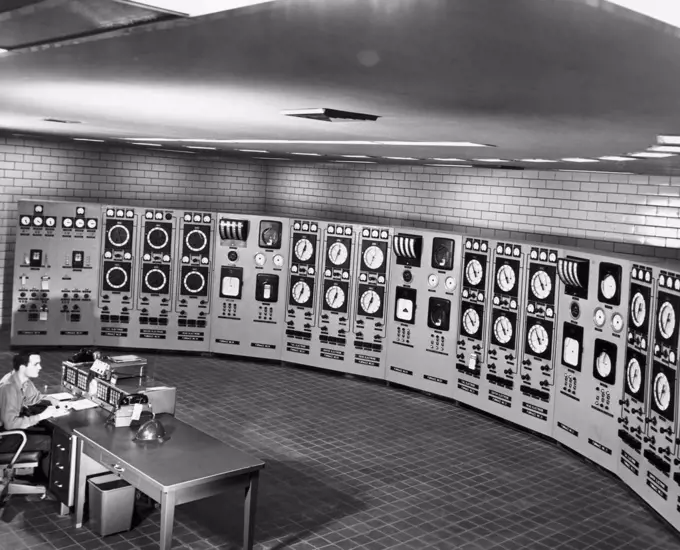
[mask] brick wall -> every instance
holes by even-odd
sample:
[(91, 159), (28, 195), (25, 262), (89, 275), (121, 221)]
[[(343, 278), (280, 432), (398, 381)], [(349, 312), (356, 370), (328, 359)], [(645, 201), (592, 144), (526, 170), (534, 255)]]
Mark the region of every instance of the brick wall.
[(100, 144), (21, 139), (0, 137), (0, 192), (3, 200), (0, 206), (0, 278), (3, 282), (0, 306), (3, 328), (9, 327), (11, 314), (11, 296), (13, 280), (14, 248), (17, 223), (17, 202), (21, 199), (46, 199), (167, 208), (188, 208), (215, 211), (263, 213), (265, 208), (266, 192), (265, 167), (260, 164), (244, 161), (231, 161), (212, 157), (159, 151), (152, 148), (114, 148)]
[(547, 171), (526, 171), (416, 166), (316, 165), (279, 163), (269, 166), (267, 178), (267, 207), (269, 212), (284, 215), (429, 228), (491, 238), (529, 240), (643, 256), (680, 259), (680, 177)]

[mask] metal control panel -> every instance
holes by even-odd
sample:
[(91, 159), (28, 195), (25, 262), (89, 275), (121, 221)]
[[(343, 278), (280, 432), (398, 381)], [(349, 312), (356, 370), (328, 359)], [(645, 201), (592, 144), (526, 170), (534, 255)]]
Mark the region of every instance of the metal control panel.
[(489, 272), (491, 268), (491, 251), (488, 240), (471, 238), (465, 238), (461, 282), (460, 322), (456, 344), (455, 368), (456, 386), (456, 398), (460, 401), (484, 410), (487, 399), (484, 394), (480, 393), (482, 373), (485, 362), (487, 314), (489, 316), (488, 292), (491, 279)]
[(281, 346), (287, 297), (287, 274), (290, 225), (288, 219), (221, 213), (217, 215), (218, 234), (215, 240), (215, 270), (211, 327), (211, 351), (216, 352), (277, 360), (281, 358)]
[(555, 371), (554, 366), (557, 314), (558, 316), (558, 297), (561, 291), (561, 281), (557, 276), (558, 250), (550, 248), (531, 246), (529, 253), (529, 258), (525, 281), (525, 299), (522, 306), (525, 313), (525, 321), (519, 352), (520, 361), (519, 368), (520, 380), (518, 397), (514, 404), (519, 415), (514, 416), (517, 423), (544, 435), (551, 435), (552, 431), (555, 394)]
[(286, 327), (282, 352), (282, 359), (312, 366), (317, 365), (317, 357), (311, 355), (313, 333), (317, 326), (319, 307), (319, 288), (320, 284), (319, 269), (322, 255), (318, 250), (321, 245), (321, 234), (318, 221), (296, 219), (292, 221), (289, 256), (289, 275), (286, 317)]
[(20, 201), (18, 205), (19, 220), (16, 241), (13, 291), (11, 344), (38, 346), (80, 346), (93, 344), (96, 329), (95, 300), (98, 283), (99, 264), (98, 257), (101, 241), (100, 206), (72, 202), (62, 203), (47, 201)]
[(391, 297), (388, 315), (387, 358), (386, 380), (450, 398), (454, 396), (453, 360), (458, 323), (459, 285), (461, 237), (411, 229), (407, 231), (395, 231), (393, 238), (393, 250), (389, 293)]
[(553, 437), (612, 472), (617, 469), (620, 442), (617, 421), (622, 390), (626, 344), (627, 307), (629, 299), (631, 263), (626, 260), (604, 261), (600, 255), (565, 252), (565, 256), (558, 259), (557, 270), (563, 286), (559, 302), (560, 314), (557, 343), (560, 347), (555, 360), (557, 382), (554, 416)]

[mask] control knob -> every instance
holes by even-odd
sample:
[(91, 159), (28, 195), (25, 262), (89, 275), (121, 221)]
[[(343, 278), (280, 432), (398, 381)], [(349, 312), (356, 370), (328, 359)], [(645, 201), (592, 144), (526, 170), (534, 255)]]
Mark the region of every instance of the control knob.
[(514, 360), (514, 356), (511, 354), (507, 354), (509, 355), (505, 355), (504, 358), (509, 361), (510, 361)]
[(526, 366), (532, 365), (531, 364), (531, 360), (527, 359), (523, 361), (522, 360), (522, 364)]
[(655, 443), (655, 437), (653, 436), (645, 436), (642, 440), (646, 443), (651, 443), (653, 446)]
[(623, 405), (628, 406), (629, 404), (629, 399), (620, 399), (619, 401), (619, 405)]
[(526, 374), (521, 376), (522, 380), (527, 381), (527, 382), (530, 381), (530, 377), (531, 378), (529, 374)]

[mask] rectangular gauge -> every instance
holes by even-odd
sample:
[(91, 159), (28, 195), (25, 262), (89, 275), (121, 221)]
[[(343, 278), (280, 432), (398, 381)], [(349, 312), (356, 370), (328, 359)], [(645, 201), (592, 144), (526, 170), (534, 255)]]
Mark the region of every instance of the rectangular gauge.
[(555, 300), (556, 274), (556, 267), (553, 265), (548, 265), (532, 262), (529, 268), (529, 276), (527, 284), (529, 300), (539, 302), (550, 305), (554, 305)]
[(564, 326), (562, 348), (562, 356), (561, 360), (563, 365), (576, 370), (581, 371), (583, 346), (583, 336), (584, 328), (565, 321)]
[(455, 241), (452, 239), (436, 237), (433, 240), (431, 263), (432, 268), (440, 270), (451, 270), (453, 267), (455, 248)]
[(625, 365), (625, 382), (624, 387), (627, 394), (642, 403), (645, 403), (646, 370), (647, 356), (630, 348), (627, 348), (627, 353)]
[(30, 267), (41, 267), (42, 265), (43, 251), (36, 249), (30, 249), (29, 263)]
[(424, 237), (404, 234), (396, 234), (393, 239), (393, 251), (397, 258), (396, 263), (399, 265), (406, 265), (416, 267), (420, 267), (421, 263), (422, 243), (423, 238)]
[(395, 320), (406, 323), (413, 324), (415, 323), (416, 300), (417, 294), (417, 289), (401, 287), (397, 287), (395, 293)]
[(362, 241), (361, 250), (361, 271), (371, 272), (375, 273), (384, 274), (386, 273), (387, 260), (387, 242), (375, 241), (367, 239)]
[(674, 368), (668, 367), (654, 360), (653, 364), (651, 381), (652, 385), (651, 392), (651, 410), (672, 422), (674, 421), (675, 411), (676, 373)]
[(358, 292), (357, 313), (359, 315), (375, 318), (382, 318), (383, 316), (384, 287), (373, 285), (360, 284)]
[(552, 356), (553, 323), (550, 321), (532, 318), (528, 318), (526, 328), (525, 353), (547, 360), (550, 360)]
[(231, 267), (223, 266), (221, 269), (220, 296), (227, 298), (240, 299), (242, 295), (243, 268), (239, 267)]
[(511, 350), (515, 349), (516, 336), (517, 316), (515, 312), (501, 310), (494, 308), (492, 318), (492, 342), (496, 345)]
[(564, 285), (564, 294), (584, 299), (588, 299), (588, 291), (590, 264), (590, 260), (574, 257), (568, 257), (558, 259), (558, 274)]
[(509, 259), (501, 257), (497, 257), (496, 262), (496, 271), (494, 279), (494, 294), (509, 296), (517, 298), (519, 289), (519, 282), (520, 264), (519, 260)]
[(256, 281), (255, 299), (258, 301), (268, 303), (276, 303), (278, 300), (279, 276), (275, 274), (265, 274), (261, 273), (257, 274)]
[(631, 283), (630, 288), (630, 303), (629, 310), (628, 327), (632, 330), (639, 333), (646, 340), (648, 340), (650, 317), (652, 313), (651, 308), (651, 288), (646, 286), (635, 283)]
[[(655, 323), (655, 336), (654, 343), (668, 348), (677, 353), (678, 343), (678, 314), (680, 311), (680, 297), (676, 295), (661, 291), (658, 292), (657, 299), (657, 319)], [(671, 362), (675, 363), (676, 359)]]
[(344, 237), (338, 237), (331, 235), (327, 236), (325, 267), (328, 269), (348, 269), (351, 262), (351, 250), (352, 242), (350, 238)]
[(82, 251), (73, 251), (72, 254), (72, 260), (71, 258), (72, 263), (72, 267), (76, 269), (82, 269), (84, 266), (84, 252)]
[(601, 262), (599, 266), (598, 285), (598, 300), (603, 303), (611, 305), (620, 305), (621, 295), (622, 268), (620, 265), (606, 262)]
[(271, 249), (280, 249), (282, 241), (282, 222), (264, 220), (260, 222), (258, 238), (258, 244), (260, 248)]
[(595, 339), (593, 363), (593, 376), (602, 382), (612, 385), (616, 384), (617, 352), (617, 344), (601, 339)]

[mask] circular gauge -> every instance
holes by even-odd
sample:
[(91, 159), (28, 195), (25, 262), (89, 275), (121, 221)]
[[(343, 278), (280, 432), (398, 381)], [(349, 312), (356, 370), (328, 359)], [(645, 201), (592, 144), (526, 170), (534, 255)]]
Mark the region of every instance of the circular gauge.
[(373, 290), (366, 290), (361, 296), (360, 300), (360, 304), (363, 311), (368, 314), (375, 314), (381, 306), (381, 299), (378, 293)]
[(537, 270), (531, 278), (531, 290), (535, 297), (540, 300), (545, 300), (550, 294), (552, 290), (552, 282), (548, 273), (543, 270)]
[(97, 220), (93, 218), (87, 220), (87, 227), (90, 229), (95, 229), (97, 226)]
[(632, 393), (637, 394), (641, 388), (642, 380), (642, 370), (640, 364), (636, 358), (631, 358), (627, 365), (626, 372), (626, 377), (627, 383), (629, 388)]
[(327, 289), (325, 296), (326, 303), (333, 309), (337, 309), (343, 306), (346, 297), (343, 289), (340, 286), (334, 285)]
[[(30, 216), (22, 216), (20, 220), (21, 225), (26, 226), (30, 225), (31, 221), (31, 220)], [(65, 218), (64, 220), (68, 219), (69, 218)]]
[(75, 227), (79, 229), (81, 229), (85, 227), (85, 220), (81, 218), (77, 218), (75, 221)]
[(435, 274), (430, 274), (428, 277), (428, 285), (432, 288), (434, 288), (438, 285), (439, 281), (439, 277)]
[(232, 249), (227, 252), (227, 257), (228, 261), (232, 262), (236, 262), (238, 260), (239, 256), (237, 250)]
[(154, 268), (146, 273), (145, 278), (145, 283), (149, 290), (157, 292), (161, 290), (165, 287), (167, 280), (166, 275), (160, 269)]
[(596, 368), (598, 375), (602, 378), (607, 378), (611, 374), (612, 370), (612, 363), (611, 358), (607, 352), (602, 351), (596, 360)]
[(344, 243), (339, 242), (335, 242), (329, 247), (328, 252), (328, 257), (332, 264), (337, 265), (341, 265), (345, 263), (348, 257), (348, 252), (347, 248)]
[(466, 278), (469, 284), (473, 286), (477, 286), (481, 282), (483, 275), (483, 268), (480, 262), (476, 259), (471, 259), (466, 266), (465, 271)]
[(603, 309), (599, 307), (595, 309), (593, 318), (594, 322), (597, 327), (601, 327), (604, 326), (606, 319), (606, 315)]
[(602, 296), (607, 300), (611, 300), (615, 296), (617, 289), (617, 283), (615, 277), (611, 274), (607, 274), (600, 282), (600, 288)]
[(454, 291), (457, 285), (456, 280), (454, 277), (447, 277), (445, 281), (445, 287), (447, 291)]
[(301, 238), (295, 245), (294, 253), (298, 260), (305, 262), (308, 261), (312, 257), (314, 250), (312, 243), (306, 238)]
[(185, 238), (185, 243), (187, 248), (193, 252), (200, 252), (207, 246), (208, 242), (208, 237), (202, 230), (198, 229), (193, 229), (188, 232)]
[(262, 266), (266, 263), (266, 258), (264, 254), (262, 253), (257, 253), (254, 258), (255, 264), (258, 266)]
[(381, 248), (375, 245), (370, 245), (372, 246), (367, 247), (363, 255), (363, 260), (366, 267), (373, 270), (378, 269), (382, 265), (384, 260), (384, 256), (383, 252)]
[(446, 246), (438, 246), (436, 250), (433, 253), (433, 263), (435, 267), (439, 267), (444, 268), (449, 265), (451, 260), (449, 250)]
[(666, 411), (670, 405), (671, 397), (671, 387), (667, 377), (662, 371), (655, 376), (653, 387), (653, 395), (655, 403), (660, 411)]
[(528, 343), (530, 348), (535, 354), (540, 355), (546, 351), (549, 344), (549, 336), (547, 331), (542, 325), (536, 324), (530, 328), (528, 335)]
[(514, 288), (516, 281), (516, 276), (514, 271), (510, 265), (506, 264), (500, 267), (497, 272), (496, 278), (498, 286), (502, 292), (510, 292)]
[(661, 336), (665, 339), (669, 339), (674, 332), (676, 320), (675, 317), (675, 311), (671, 303), (665, 301), (659, 309), (658, 318), (658, 326)]
[(33, 218), (33, 224), (38, 227), (43, 225), (43, 218), (38, 216), (37, 216)]
[(279, 232), (275, 228), (271, 227), (266, 227), (261, 235), (261, 239), (265, 246), (266, 247), (278, 247), (280, 236)]
[(45, 221), (47, 227), (54, 227), (55, 223), (55, 218), (53, 217), (47, 217)]
[(309, 286), (306, 282), (302, 281), (297, 281), (294, 285), (292, 289), (292, 296), (296, 303), (302, 304), (306, 303), (309, 299), (311, 295), (311, 290)]
[(62, 225), (63, 227), (68, 229), (72, 227), (73, 223), (73, 219), (71, 218), (63, 218), (62, 221)]
[(631, 302), (631, 318), (633, 323), (636, 327), (640, 327), (643, 323), (645, 319), (646, 315), (646, 304), (645, 299), (640, 292), (636, 292)]
[(151, 248), (158, 250), (164, 248), (168, 244), (169, 240), (168, 234), (164, 228), (158, 227), (154, 227), (148, 232), (147, 237), (147, 242)]
[(463, 318), (463, 327), (466, 333), (470, 335), (475, 335), (479, 331), (480, 325), (480, 320), (479, 315), (476, 310), (470, 308), (465, 311)]
[(191, 271), (184, 276), (183, 283), (185, 289), (189, 292), (194, 294), (199, 292), (204, 289), (205, 283), (205, 278), (201, 272), (195, 271)]
[(279, 255), (281, 254), (276, 254), (273, 258), (273, 262), (276, 267), (282, 267), (283, 265), (283, 256)]
[(622, 315), (618, 313), (614, 313), (612, 317), (611, 324), (612, 322), (612, 330), (617, 333), (622, 331), (624, 323)]
[(126, 284), (128, 280), (128, 275), (126, 271), (122, 268), (117, 266), (113, 266), (106, 274), (106, 280), (109, 286), (113, 289), (118, 289), (123, 288)]
[(108, 239), (111, 245), (119, 247), (125, 246), (129, 242), (130, 238), (130, 233), (127, 227), (123, 225), (118, 224), (111, 227), (108, 232)]
[(511, 321), (505, 316), (499, 316), (494, 323), (494, 334), (498, 342), (502, 344), (507, 344), (511, 340), (513, 333), (513, 329)]

